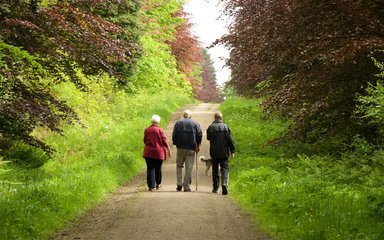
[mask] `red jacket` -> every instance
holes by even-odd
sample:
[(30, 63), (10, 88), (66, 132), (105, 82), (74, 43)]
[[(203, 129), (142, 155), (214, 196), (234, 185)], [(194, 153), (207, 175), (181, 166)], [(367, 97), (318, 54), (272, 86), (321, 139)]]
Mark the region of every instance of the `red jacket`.
[(145, 157), (164, 160), (166, 159), (166, 150), (168, 147), (167, 139), (165, 136), (164, 132), (159, 126), (155, 125), (152, 125), (145, 129), (144, 134), (144, 145), (145, 143), (143, 157)]

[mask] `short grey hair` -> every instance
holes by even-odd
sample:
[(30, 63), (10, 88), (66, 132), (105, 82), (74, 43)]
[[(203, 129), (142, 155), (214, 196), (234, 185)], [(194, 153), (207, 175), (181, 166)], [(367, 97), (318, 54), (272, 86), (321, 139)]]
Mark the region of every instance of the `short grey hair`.
[(186, 109), (183, 113), (183, 117), (186, 118), (191, 118), (192, 116), (192, 112), (191, 111), (187, 109), (187, 111)]

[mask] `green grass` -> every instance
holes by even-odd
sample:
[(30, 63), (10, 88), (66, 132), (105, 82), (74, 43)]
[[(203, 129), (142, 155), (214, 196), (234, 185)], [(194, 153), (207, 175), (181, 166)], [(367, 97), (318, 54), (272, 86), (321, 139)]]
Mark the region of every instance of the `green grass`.
[(248, 100), (240, 98), (230, 98), (221, 105), (225, 120), (232, 129), (237, 149), (237, 156), (231, 163), (231, 180), (230, 187), (231, 195), (244, 207), (252, 213), (257, 224), (274, 238), (279, 239), (384, 239), (384, 190), (383, 183), (384, 163), (383, 152), (379, 151), (368, 154), (362, 154), (358, 152), (340, 154), (336, 157), (328, 150), (334, 148), (331, 143), (325, 143), (313, 145), (292, 142), (273, 147), (268, 143), (286, 131), (290, 123), (265, 114), (259, 108), (260, 100)]
[[(31, 154), (20, 160), (30, 164), (22, 164), (12, 161), (1, 168), (8, 168), (8, 173), (1, 170), (2, 178), (0, 185), (0, 239), (46, 239), (59, 229), (79, 215), (103, 201), (109, 193), (135, 176), (145, 165), (142, 157), (144, 128), (150, 125), (150, 119), (153, 114), (158, 114), (162, 117), (161, 126), (165, 127), (171, 114), (179, 107), (193, 100), (186, 95), (176, 90), (163, 91), (150, 95), (144, 93), (131, 96), (119, 91), (111, 91), (106, 94), (106, 88), (94, 89), (86, 93), (80, 92), (69, 83), (65, 83), (58, 88), (58, 94), (63, 98), (68, 97), (67, 102), (77, 109), (83, 125), (68, 126), (64, 127), (64, 136), (54, 134), (43, 129), (34, 133), (58, 150), (50, 160), (43, 159), (45, 163), (36, 169), (36, 163), (41, 164), (40, 154)], [(19, 155), (14, 153), (15, 158)]]

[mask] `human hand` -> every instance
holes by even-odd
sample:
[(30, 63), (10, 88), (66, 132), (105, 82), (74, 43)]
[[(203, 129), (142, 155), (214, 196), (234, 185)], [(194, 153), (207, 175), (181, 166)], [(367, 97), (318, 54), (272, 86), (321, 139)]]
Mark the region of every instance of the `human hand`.
[(195, 150), (197, 154), (200, 150), (200, 146), (198, 144), (195, 149)]
[(231, 153), (231, 157), (234, 158), (235, 154), (236, 153)]
[(172, 153), (170, 148), (167, 149), (169, 159), (173, 158), (172, 157)]

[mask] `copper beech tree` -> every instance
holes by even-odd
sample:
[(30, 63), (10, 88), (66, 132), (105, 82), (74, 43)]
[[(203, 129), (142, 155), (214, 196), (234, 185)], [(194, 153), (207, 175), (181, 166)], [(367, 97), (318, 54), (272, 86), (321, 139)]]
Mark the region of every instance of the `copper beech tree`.
[(216, 82), (215, 70), (213, 67), (213, 63), (208, 53), (205, 49), (201, 49), (201, 45), (197, 37), (193, 35), (191, 31), (192, 25), (189, 21), (187, 13), (181, 8), (174, 16), (184, 19), (176, 28), (175, 39), (170, 43), (173, 55), (176, 57), (178, 70), (187, 76), (187, 80), (191, 83), (195, 96), (200, 100), (206, 102), (212, 101), (217, 102), (221, 101)]
[[(73, 66), (76, 62), (86, 73), (93, 74), (103, 70), (118, 77), (122, 75), (121, 69), (124, 64), (129, 66), (138, 51), (134, 38), (130, 38), (131, 33), (124, 28), (106, 19), (118, 14), (119, 8), (127, 13), (137, 11), (137, 9), (126, 4), (132, 1), (110, 0), (83, 0), (61, 1), (48, 7), (37, 7), (38, 1), (23, 1), (1, 0), (0, 17), (1, 28), (0, 33), (1, 39), (8, 44), (21, 47), (31, 53), (49, 59), (42, 64), (55, 72), (64, 72), (75, 78)], [(115, 13), (111, 12), (108, 8), (115, 5)]]
[(268, 96), (263, 105), (267, 109), (293, 119), (294, 123), (289, 136), (311, 142), (336, 136), (359, 133), (367, 136), (376, 133), (374, 129), (355, 124), (353, 117), (357, 95), (364, 94), (368, 83), (375, 81), (374, 74), (378, 71), (371, 58), (383, 59), (380, 49), (384, 49), (384, 2), (373, 0), (331, 0), (327, 1), (309, 0), (222, 0), (226, 5), (225, 13), (234, 19), (228, 34), (219, 41), (230, 49), (230, 56), (228, 63), (232, 71), (231, 85), (235, 87), (239, 93), (249, 96)]
[(186, 80), (190, 82), (195, 94), (201, 87), (201, 81), (199, 75), (198, 68), (203, 59), (202, 54), (200, 50), (200, 43), (197, 38), (191, 32), (191, 28), (192, 24), (189, 22), (188, 15), (182, 8), (175, 13), (175, 17), (178, 17), (184, 20), (176, 27), (176, 32), (174, 40), (170, 42), (172, 53), (175, 57), (177, 62), (177, 67), (179, 71), (185, 74), (187, 78)]
[[(87, 89), (80, 82), (76, 73), (80, 69), (86, 74), (99, 74), (102, 70), (119, 79), (122, 85), (125, 80), (125, 75), (129, 73), (133, 60), (139, 52), (135, 34), (137, 27), (133, 17), (138, 10), (138, 0), (78, 0), (56, 1), (51, 5), (40, 6), (40, 0), (0, 0), (0, 135), (0, 150), (13, 141), (22, 141), (50, 152), (50, 147), (30, 135), (35, 127), (39, 126), (60, 132), (60, 123), (64, 121), (72, 121), (77, 118), (72, 109), (63, 102), (55, 98), (49, 86), (55, 82), (67, 79), (74, 82), (82, 89)], [(126, 15), (131, 17), (118, 17)], [(47, 84), (51, 79), (53, 83)]]

